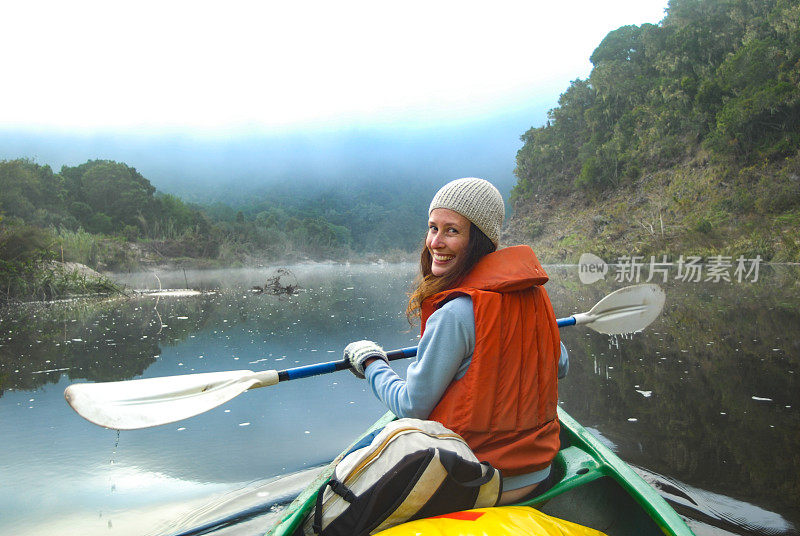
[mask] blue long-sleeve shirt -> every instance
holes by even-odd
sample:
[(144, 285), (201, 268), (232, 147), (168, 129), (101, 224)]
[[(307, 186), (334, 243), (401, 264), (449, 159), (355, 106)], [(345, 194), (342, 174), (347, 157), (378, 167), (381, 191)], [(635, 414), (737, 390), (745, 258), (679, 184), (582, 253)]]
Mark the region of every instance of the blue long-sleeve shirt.
[[(425, 331), (419, 342), (416, 360), (409, 365), (405, 381), (385, 361), (376, 360), (366, 368), (365, 375), (375, 395), (397, 416), (427, 419), (451, 382), (462, 377), (466, 372), (473, 356), (475, 341), (474, 313), (471, 299), (467, 296), (460, 296), (446, 303), (428, 318)], [(504, 489), (514, 489), (538, 482), (546, 478), (549, 472), (548, 468), (535, 473), (504, 479)], [(558, 371), (559, 379), (567, 375), (569, 363), (567, 351), (562, 342)]]

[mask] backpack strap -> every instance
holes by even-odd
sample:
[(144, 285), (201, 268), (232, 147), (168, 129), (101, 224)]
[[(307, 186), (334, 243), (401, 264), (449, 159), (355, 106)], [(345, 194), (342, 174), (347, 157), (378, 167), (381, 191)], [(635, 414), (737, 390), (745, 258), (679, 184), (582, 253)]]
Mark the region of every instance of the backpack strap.
[(328, 483), (334, 493), (341, 496), (346, 501), (350, 503), (354, 502), (358, 497), (343, 483), (335, 478), (331, 478)]
[(338, 480), (332, 477), (326, 484), (322, 486), (318, 492), (314, 512), (314, 517), (312, 527), (315, 534), (320, 534), (322, 530), (323, 500), (324, 492), (326, 487), (330, 487), (332, 491), (343, 498), (347, 502), (352, 503), (356, 501), (357, 497), (348, 487)]
[[(451, 478), (457, 481), (462, 485), (466, 487), (479, 487), (491, 481), (498, 470), (496, 469), (487, 462), (471, 462), (461, 459), (456, 455), (448, 451), (439, 449), (440, 462), (447, 471)], [(456, 464), (465, 465), (469, 465), (474, 467), (480, 465), (480, 476), (474, 479), (465, 481), (458, 480), (457, 473), (454, 469)]]

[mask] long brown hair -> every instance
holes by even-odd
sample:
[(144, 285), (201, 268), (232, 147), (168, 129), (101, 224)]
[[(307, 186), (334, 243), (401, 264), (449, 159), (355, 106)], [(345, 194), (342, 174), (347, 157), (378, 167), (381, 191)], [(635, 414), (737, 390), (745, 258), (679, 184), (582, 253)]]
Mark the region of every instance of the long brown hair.
[(469, 239), (465, 254), (454, 268), (441, 276), (434, 276), (431, 271), (432, 257), (424, 241), (420, 257), (420, 271), (413, 285), (406, 310), (406, 315), (409, 322), (413, 324), (414, 319), (420, 316), (423, 301), (436, 293), (455, 287), (460, 282), (482, 257), (496, 250), (496, 246), (474, 223), (470, 223)]

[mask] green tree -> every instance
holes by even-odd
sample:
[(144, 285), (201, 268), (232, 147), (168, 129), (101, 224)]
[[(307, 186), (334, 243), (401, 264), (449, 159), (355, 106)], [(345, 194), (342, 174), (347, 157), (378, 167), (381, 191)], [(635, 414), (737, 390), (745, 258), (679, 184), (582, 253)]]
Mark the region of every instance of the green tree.
[(561, 96), (558, 107), (549, 112), (546, 126), (531, 129), (522, 136), (523, 146), (518, 152), (515, 172), (519, 180), (513, 192), (514, 199), (525, 199), (541, 193), (565, 193), (573, 184), (590, 193), (620, 186), (641, 174), (684, 159), (703, 144), (717, 156), (731, 158), (740, 165), (792, 156), (800, 143), (800, 4), (790, 0), (670, 0), (665, 18), (659, 25), (624, 26), (607, 34), (590, 57), (594, 67), (588, 79), (574, 81)]
[(122, 230), (126, 225), (137, 225), (141, 223), (140, 216), (152, 220), (158, 204), (154, 200), (155, 187), (135, 169), (125, 164), (106, 160), (93, 160), (76, 168), (62, 167), (61, 173), (69, 184), (68, 188), (77, 197), (76, 201), (85, 203), (96, 213), (107, 216), (110, 220), (110, 227), (103, 217), (90, 214), (82, 222), (98, 230), (102, 227), (110, 232)]
[(0, 161), (0, 211), (9, 216), (19, 218), (25, 221), (30, 221), (37, 209), (44, 209), (46, 216), (40, 224), (49, 225), (51, 217), (57, 221), (66, 216), (66, 212), (63, 201), (65, 193), (60, 177), (54, 175), (49, 166), (42, 166), (26, 159), (18, 159), (7, 161)]

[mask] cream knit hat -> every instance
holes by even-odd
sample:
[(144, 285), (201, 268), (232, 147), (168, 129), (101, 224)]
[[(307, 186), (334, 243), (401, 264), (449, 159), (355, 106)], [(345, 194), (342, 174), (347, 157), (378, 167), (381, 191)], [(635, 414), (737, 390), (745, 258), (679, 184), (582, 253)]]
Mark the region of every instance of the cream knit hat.
[(501, 194), (492, 184), (485, 180), (478, 178), (461, 178), (448, 183), (437, 192), (432, 201), (429, 208), (429, 215), (434, 209), (443, 208), (452, 210), (460, 214), (473, 223), (497, 246), (499, 241), (500, 230), (503, 224), (505, 208)]

